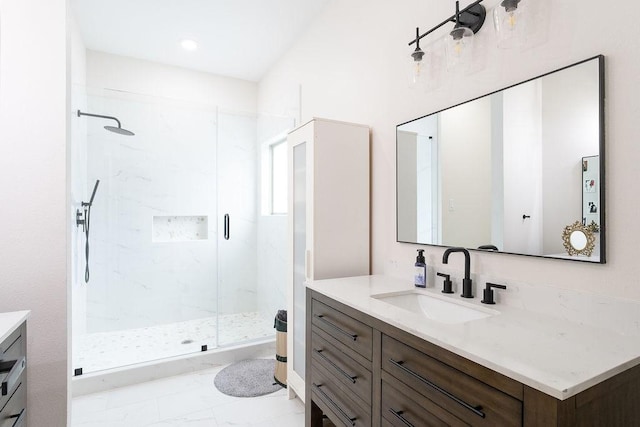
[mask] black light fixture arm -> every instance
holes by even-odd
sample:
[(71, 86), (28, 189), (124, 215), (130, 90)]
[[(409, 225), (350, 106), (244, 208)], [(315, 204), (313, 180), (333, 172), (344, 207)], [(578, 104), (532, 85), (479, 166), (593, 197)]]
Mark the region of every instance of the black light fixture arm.
[[(407, 44), (410, 46), (417, 42), (421, 39), (430, 34), (444, 25), (450, 22), (454, 22), (458, 25), (467, 26), (473, 25), (473, 23), (468, 23), (464, 22), (460, 23), (459, 19), (459, 15), (467, 13), (478, 18), (478, 19), (482, 18), (482, 23), (479, 25), (481, 26), (484, 21), (484, 13), (480, 13), (475, 10), (471, 10), (476, 6), (480, 4), (483, 0), (477, 0), (465, 8), (461, 10), (426, 32), (412, 40)], [(457, 10), (459, 7), (458, 2), (456, 2)], [(478, 30), (474, 30), (475, 33)]]
[(103, 115), (94, 114), (82, 112), (79, 109), (77, 112), (77, 116), (79, 117), (83, 116), (87, 116), (100, 118), (114, 120), (116, 121), (119, 128), (121, 128), (121, 124), (119, 120), (116, 117)]

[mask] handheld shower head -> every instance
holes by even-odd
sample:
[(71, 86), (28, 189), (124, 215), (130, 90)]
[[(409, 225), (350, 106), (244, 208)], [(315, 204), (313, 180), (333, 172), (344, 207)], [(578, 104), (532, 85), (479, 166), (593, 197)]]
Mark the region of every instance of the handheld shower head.
[(110, 116), (93, 114), (82, 112), (78, 109), (77, 114), (78, 117), (83, 116), (87, 116), (107, 119), (111, 120), (115, 120), (117, 124), (117, 127), (113, 126), (104, 126), (105, 129), (112, 132), (122, 135), (129, 136), (134, 136), (135, 134), (128, 130), (121, 127), (121, 123), (116, 117)]
[(91, 197), (89, 202), (89, 206), (93, 205), (92, 204), (97, 191), (98, 186), (100, 182), (100, 180), (96, 180), (96, 181)]

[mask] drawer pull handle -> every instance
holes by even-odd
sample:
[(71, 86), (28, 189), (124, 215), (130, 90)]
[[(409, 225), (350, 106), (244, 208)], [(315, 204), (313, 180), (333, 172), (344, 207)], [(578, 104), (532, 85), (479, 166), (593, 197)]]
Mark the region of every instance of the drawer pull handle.
[(0, 373), (9, 372), (5, 379), (1, 384), (1, 395), (3, 396), (7, 395), (10, 390), (12, 390), (15, 384), (24, 370), (26, 365), (26, 359), (24, 356), (21, 360), (13, 361), (0, 362)]
[(356, 382), (357, 376), (352, 376), (347, 373), (342, 369), (334, 362), (327, 357), (327, 356), (323, 354), (323, 350), (320, 350), (314, 349), (314, 352), (329, 364), (343, 376), (353, 383), (354, 385)]
[(11, 419), (16, 418), (18, 419), (10, 426), (13, 427), (17, 427), (22, 426), (22, 424), (25, 418), (26, 414), (26, 408), (23, 408), (20, 412), (19, 414), (12, 415), (7, 418)]
[(338, 326), (329, 321), (325, 319), (323, 315), (314, 315), (314, 317), (318, 319), (328, 326), (332, 328), (342, 334), (348, 337), (354, 341), (356, 341), (358, 336), (355, 334), (351, 334)]
[(445, 390), (413, 371), (403, 366), (403, 361), (398, 362), (392, 359), (389, 359), (389, 362), (403, 371), (408, 374), (419, 380), (428, 386), (440, 393), (451, 399), (472, 412), (476, 415), (482, 417), (480, 418), (485, 418), (485, 413), (481, 411), (482, 407), (481, 405), (474, 406), (466, 402)]
[(395, 411), (394, 409), (390, 408), (389, 407), (389, 412), (392, 414), (406, 426), (409, 427), (414, 427), (412, 423), (410, 423), (407, 419), (403, 417), (403, 411)]
[(349, 417), (345, 411), (341, 408), (320, 388), (323, 385), (318, 385), (314, 383), (312, 385), (329, 404), (335, 408), (338, 412), (344, 419), (349, 421), (346, 423), (352, 426), (355, 426), (356, 417)]

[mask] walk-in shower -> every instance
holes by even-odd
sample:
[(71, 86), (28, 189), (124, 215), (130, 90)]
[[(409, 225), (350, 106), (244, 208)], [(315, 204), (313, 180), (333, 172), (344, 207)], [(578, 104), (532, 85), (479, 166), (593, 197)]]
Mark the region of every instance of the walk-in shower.
[[(222, 111), (216, 107), (192, 104), (143, 95), (122, 94), (102, 89), (102, 95), (88, 94), (83, 110), (113, 112), (136, 131), (135, 138), (125, 138), (105, 132), (99, 120), (79, 121), (72, 139), (72, 199), (78, 201), (73, 210), (82, 209), (81, 202), (99, 180), (100, 190), (91, 211), (91, 282), (85, 285), (83, 278), (85, 234), (77, 233), (73, 242), (73, 368), (77, 376), (166, 358), (274, 339), (273, 316), (284, 304), (284, 282), (281, 293), (273, 293), (264, 286), (271, 279), (258, 275), (259, 244), (281, 246), (283, 261), (287, 256), (284, 242), (259, 241), (257, 120), (255, 115)], [(89, 114), (78, 110), (78, 114), (116, 120), (118, 127), (106, 128), (121, 134), (126, 132), (115, 117)]]

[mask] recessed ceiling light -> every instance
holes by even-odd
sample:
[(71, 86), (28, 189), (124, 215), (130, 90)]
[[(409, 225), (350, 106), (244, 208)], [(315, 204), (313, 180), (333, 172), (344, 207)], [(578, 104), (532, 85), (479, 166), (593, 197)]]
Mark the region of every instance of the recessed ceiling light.
[(185, 39), (181, 41), (181, 46), (186, 50), (191, 51), (195, 51), (198, 47), (198, 43), (193, 40), (187, 39)]

